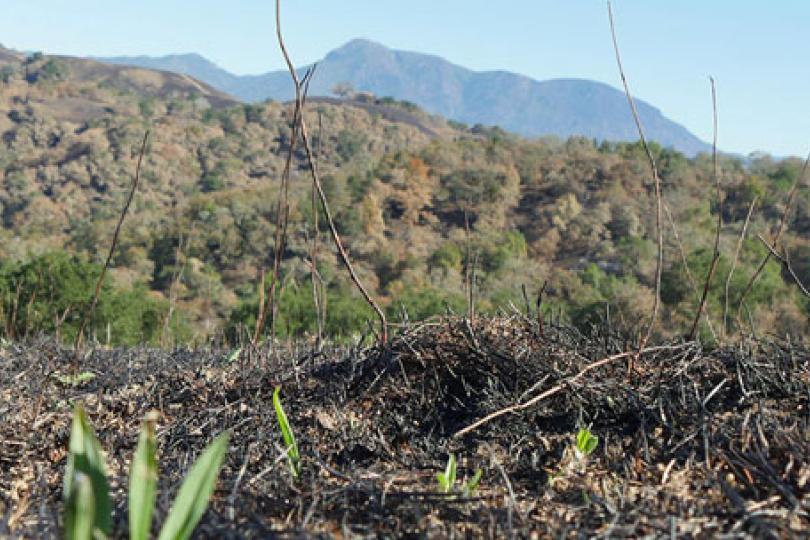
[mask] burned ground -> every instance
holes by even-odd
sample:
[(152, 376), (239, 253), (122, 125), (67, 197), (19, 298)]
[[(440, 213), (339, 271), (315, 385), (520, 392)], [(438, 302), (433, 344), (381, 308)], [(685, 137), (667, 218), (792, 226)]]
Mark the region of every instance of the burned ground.
[[(652, 347), (639, 357), (621, 354), (634, 344), (602, 330), (586, 336), (574, 330), (515, 317), (479, 320), (450, 319), (416, 325), (400, 333), (386, 350), (344, 347), (314, 354), (303, 344), (273, 355), (228, 361), (229, 351), (94, 350), (81, 360), (81, 369), (97, 377), (75, 386), (60, 378), (72, 370), (73, 355), (49, 340), (3, 346), (0, 361), (0, 535), (46, 538), (58, 535), (61, 491), (72, 404), (83, 402), (106, 453), (115, 504), (116, 536), (125, 536), (127, 474), (141, 420), (149, 409), (161, 411), (158, 439), (161, 471), (156, 522), (166, 513), (182, 476), (207, 442), (223, 430), (232, 430), (231, 445), (212, 504), (196, 533), (199, 538), (422, 537), (718, 537), (797, 538), (810, 536), (810, 350), (787, 342), (751, 340), (709, 351), (694, 343), (674, 342)], [(272, 400), (273, 389), (280, 384), (285, 407), (298, 439), (303, 462), (302, 476), (294, 481), (284, 458)], [(484, 471), (480, 488), (470, 496), (440, 493), (436, 478), (451, 452), (458, 456), (460, 480), (480, 468)], [(600, 439), (593, 455), (582, 459), (574, 449), (574, 435), (585, 425)], [(460, 431), (497, 410), (531, 402), (459, 435)]]

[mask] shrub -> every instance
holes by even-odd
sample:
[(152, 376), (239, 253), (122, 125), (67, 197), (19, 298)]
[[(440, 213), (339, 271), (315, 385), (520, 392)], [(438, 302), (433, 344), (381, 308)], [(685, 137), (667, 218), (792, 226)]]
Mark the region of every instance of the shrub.
[[(59, 332), (64, 339), (74, 339), (83, 315), (89, 307), (101, 269), (100, 265), (88, 262), (80, 257), (62, 252), (51, 252), (20, 263), (8, 262), (0, 265), (0, 296), (5, 334), (11, 338), (18, 338), (41, 332), (51, 334)], [(133, 289), (115, 289), (105, 280), (94, 318), (87, 327), (100, 336), (105, 336), (109, 325), (111, 343), (132, 345), (156, 341), (166, 306), (148, 295), (144, 286), (136, 284)]]

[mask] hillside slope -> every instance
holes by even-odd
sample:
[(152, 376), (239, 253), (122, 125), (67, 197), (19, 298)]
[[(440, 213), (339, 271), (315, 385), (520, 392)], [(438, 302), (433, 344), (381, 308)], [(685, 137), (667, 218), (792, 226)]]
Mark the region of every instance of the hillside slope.
[[(133, 291), (128, 298), (153, 298), (157, 305), (139, 313), (173, 313), (177, 320), (168, 335), (176, 343), (224, 336), (234, 340), (256, 322), (259, 274), (273, 263), (279, 180), (290, 148), (290, 103), (236, 104), (199, 94), (202, 84), (151, 70), (130, 70), (46, 56), (0, 66), (0, 334), (18, 336), (57, 328), (67, 337), (74, 319), (89, 295), (71, 289), (74, 283), (92, 284), (95, 272), (43, 254), (54, 252), (96, 263), (102, 262), (133, 176), (144, 131), (151, 130), (139, 187), (115, 255), (110, 286)], [(646, 319), (652, 304), (655, 261), (655, 222), (646, 156), (636, 143), (595, 143), (587, 138), (527, 140), (496, 128), (463, 128), (395, 99), (310, 99), (307, 114), (313, 146), (338, 229), (364, 283), (393, 320), (417, 320), (449, 310), (464, 311), (468, 275), (475, 274), (475, 300), (481, 314), (525, 305), (522, 286), (533, 296), (548, 281), (542, 308), (546, 314), (585, 327), (609, 314), (613, 327), (630, 328)], [(709, 270), (715, 218), (711, 159), (693, 158), (652, 144), (661, 172), (667, 203), (680, 234), (677, 240), (667, 227), (661, 334), (673, 335), (688, 327), (695, 309), (694, 283)], [(723, 253), (708, 308), (716, 327), (722, 319), (724, 284), (728, 278), (732, 309), (766, 249), (755, 239), (778, 224), (786, 195), (801, 169), (801, 163), (760, 157), (747, 164), (722, 155), (720, 164), (725, 195)], [(314, 235), (311, 186), (305, 154), (299, 147), (292, 160), (289, 239), (283, 257), (278, 334), (297, 337), (311, 335), (315, 327), (310, 261)], [(746, 300), (746, 322), (759, 330), (807, 336), (810, 307), (773, 261)], [(325, 333), (345, 337), (364, 331), (370, 312), (342, 270), (320, 210), (317, 277), (328, 297)], [(806, 191), (800, 191), (784, 239), (798, 275), (810, 282), (810, 202)], [(111, 342), (163, 341), (162, 325), (135, 314), (131, 301), (104, 304), (131, 322), (125, 336), (111, 323)], [(751, 201), (759, 201), (732, 279), (729, 262)], [(732, 313), (727, 322), (730, 333), (747, 329)], [(57, 273), (57, 266), (85, 274), (82, 281)], [(56, 294), (72, 294), (54, 305)]]

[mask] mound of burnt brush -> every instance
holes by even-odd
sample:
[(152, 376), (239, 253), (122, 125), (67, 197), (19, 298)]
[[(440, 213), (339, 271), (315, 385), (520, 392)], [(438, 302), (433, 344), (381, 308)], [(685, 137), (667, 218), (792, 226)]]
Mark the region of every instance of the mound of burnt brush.
[[(92, 350), (79, 360), (84, 379), (70, 379), (76, 356), (49, 340), (3, 346), (0, 357), (0, 534), (42, 538), (59, 536), (61, 493), (72, 407), (82, 402), (106, 452), (115, 508), (116, 536), (126, 536), (126, 478), (143, 416), (153, 409), (161, 413), (158, 429), (160, 472), (156, 525), (165, 515), (184, 474), (209, 441), (226, 429), (233, 437), (212, 503), (195, 535), (200, 538), (337, 537), (593, 537), (794, 538), (810, 536), (810, 349), (789, 342), (751, 340), (708, 351), (695, 342), (667, 342), (635, 354), (635, 344), (599, 328), (586, 336), (574, 330), (515, 317), (477, 320), (449, 319), (405, 328), (386, 348), (337, 347), (317, 353), (303, 345), (238, 356), (219, 350)], [(287, 463), (272, 401), (272, 392), (278, 386), (302, 454), (302, 474), (294, 479)], [(458, 460), (458, 486), (447, 494), (435, 479), (452, 453)], [(584, 427), (600, 440), (589, 456), (575, 449), (575, 436)], [(479, 468), (484, 472), (478, 490), (465, 494), (460, 488)]]

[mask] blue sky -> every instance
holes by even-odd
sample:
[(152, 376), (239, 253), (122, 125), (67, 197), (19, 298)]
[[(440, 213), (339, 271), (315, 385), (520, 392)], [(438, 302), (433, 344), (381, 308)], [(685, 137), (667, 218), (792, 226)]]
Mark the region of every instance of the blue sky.
[[(718, 81), (721, 149), (745, 154), (758, 149), (781, 155), (804, 155), (810, 145), (810, 78), (808, 28), (810, 21), (810, 1), (684, 0), (677, 1), (613, 0), (624, 63), (633, 92), (707, 141), (711, 138), (710, 74)], [(354, 37), (369, 38), (391, 47), (440, 55), (453, 62), (476, 70), (505, 69), (538, 78), (577, 77), (599, 80), (618, 87), (620, 83), (612, 54), (605, 3), (600, 0), (397, 0), (286, 0), (283, 4), (284, 27), (290, 51), (298, 65), (314, 61)], [(138, 0), (3, 0), (0, 43), (13, 48), (76, 55), (124, 55), (198, 52), (234, 73), (257, 73), (283, 67), (276, 45), (272, 0)]]

